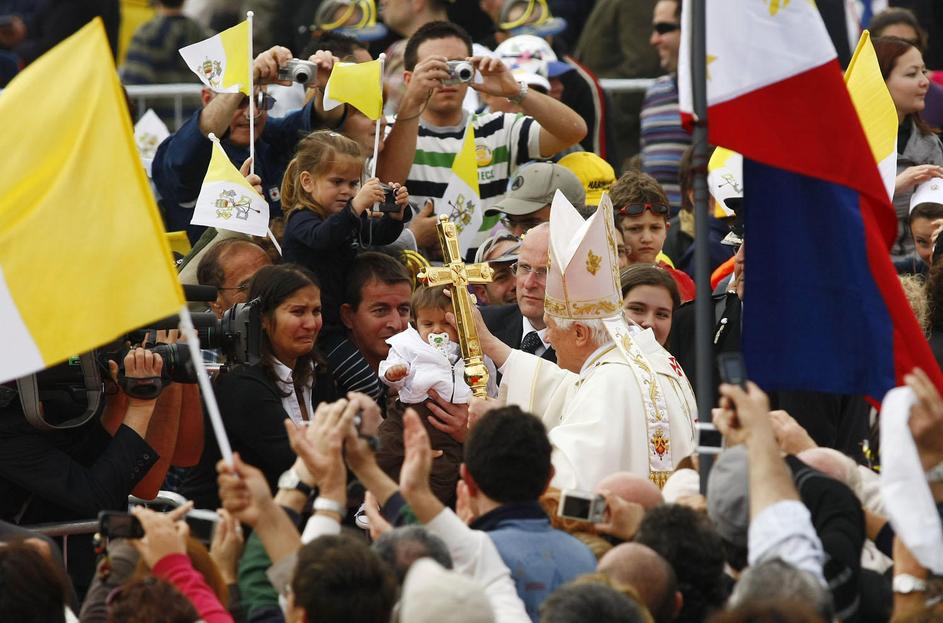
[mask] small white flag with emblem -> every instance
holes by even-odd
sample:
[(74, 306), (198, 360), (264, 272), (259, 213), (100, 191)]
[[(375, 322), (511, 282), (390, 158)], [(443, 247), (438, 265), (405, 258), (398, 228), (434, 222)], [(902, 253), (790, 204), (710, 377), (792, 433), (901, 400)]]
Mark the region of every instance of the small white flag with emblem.
[(149, 108), (134, 126), (134, 138), (147, 174), (151, 178), (151, 164), (160, 143), (170, 135), (168, 128), (156, 113)]
[(258, 236), (267, 236), (269, 224), (269, 206), (233, 165), (215, 137), (211, 137), (213, 141), (212, 157), (195, 206), (191, 224), (208, 226)]

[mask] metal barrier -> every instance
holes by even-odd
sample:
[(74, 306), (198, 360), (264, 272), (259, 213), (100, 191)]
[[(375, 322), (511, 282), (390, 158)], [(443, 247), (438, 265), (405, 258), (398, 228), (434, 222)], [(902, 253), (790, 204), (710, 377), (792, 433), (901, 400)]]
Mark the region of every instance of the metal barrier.
[[(163, 99), (173, 99), (175, 128), (179, 128), (183, 121), (183, 108), (184, 100), (192, 100), (199, 102), (201, 92), (203, 88), (202, 84), (182, 83), (176, 84), (142, 85), (127, 85), (126, 88), (130, 97), (135, 101), (140, 115), (147, 110), (149, 101)], [(655, 80), (650, 78), (636, 79), (618, 79), (608, 78), (599, 80), (601, 87), (608, 93), (645, 92)]]
[(644, 93), (655, 81), (654, 78), (623, 79), (607, 78), (600, 78), (599, 81), (601, 88), (608, 93), (640, 92)]
[[(99, 526), (99, 519), (79, 520), (19, 526), (24, 529), (52, 538), (62, 538), (62, 558), (67, 570), (68, 568), (68, 540), (70, 536), (75, 536), (95, 534)], [(182, 496), (173, 492), (161, 490), (153, 500), (148, 500), (129, 495), (129, 506), (134, 505), (165, 507), (171, 509), (183, 505), (187, 500)]]
[(129, 85), (125, 87), (129, 95), (135, 102), (140, 115), (148, 109), (148, 100), (173, 98), (174, 110), (174, 130), (179, 128), (183, 123), (183, 109), (184, 99), (191, 100), (198, 104), (200, 100), (200, 95), (203, 88), (201, 84), (182, 83), (178, 84), (138, 85)]

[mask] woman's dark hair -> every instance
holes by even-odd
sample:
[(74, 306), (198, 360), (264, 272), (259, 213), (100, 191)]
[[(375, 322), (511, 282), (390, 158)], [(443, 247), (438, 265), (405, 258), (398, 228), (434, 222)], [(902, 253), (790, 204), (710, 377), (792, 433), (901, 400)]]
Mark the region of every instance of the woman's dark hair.
[[(872, 42), (879, 64), (883, 79), (887, 81), (897, 62), (898, 58), (912, 49), (919, 49), (913, 42), (897, 37), (875, 37)], [(934, 134), (933, 130), (930, 126), (917, 112), (908, 114), (907, 118), (911, 118), (921, 134)]]
[[(295, 264), (282, 264), (280, 265), (266, 266), (258, 270), (250, 282), (248, 300), (253, 301), (258, 300), (261, 316), (274, 325), (276, 309), (287, 299), (300, 289), (310, 286), (320, 287), (318, 279), (310, 270)], [(299, 357), (292, 372), (292, 378), (295, 385), (304, 386), (314, 377), (314, 363), (323, 364), (313, 349), (309, 354)], [(275, 357), (269, 337), (263, 329), (260, 347), (261, 365), (267, 376), (276, 384), (280, 379), (274, 368)]]
[(923, 53), (927, 48), (927, 32), (920, 24), (913, 12), (909, 9), (898, 7), (890, 7), (874, 15), (871, 20), (868, 26), (871, 36), (875, 38), (884, 36), (883, 31), (890, 26), (901, 25), (911, 27), (917, 35), (917, 39), (913, 42)]
[(200, 616), (192, 603), (171, 584), (154, 576), (129, 581), (113, 591), (108, 597), (107, 602), (108, 623), (194, 623), (200, 620)]
[(0, 621), (15, 621), (19, 623), (65, 623), (65, 606), (68, 580), (59, 569), (34, 547), (25, 542), (12, 542), (0, 546)]
[(677, 309), (681, 304), (681, 299), (677, 284), (672, 276), (664, 269), (652, 264), (635, 264), (621, 269), (621, 288), (623, 299), (634, 287), (645, 285), (665, 288), (669, 292), (673, 305), (673, 309)]

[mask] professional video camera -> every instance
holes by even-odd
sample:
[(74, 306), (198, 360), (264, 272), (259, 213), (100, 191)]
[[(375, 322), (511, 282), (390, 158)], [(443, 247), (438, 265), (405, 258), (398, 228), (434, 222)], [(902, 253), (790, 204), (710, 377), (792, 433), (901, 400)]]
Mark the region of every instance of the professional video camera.
[[(190, 314), (198, 334), (201, 349), (219, 349), (227, 364), (256, 363), (260, 356), (261, 324), (257, 301), (237, 304), (225, 312), (220, 320), (211, 312)], [(144, 347), (161, 356), (163, 363), (161, 378), (163, 382), (197, 383), (196, 369), (192, 361), (188, 344), (179, 342), (174, 344), (152, 343)], [(112, 360), (119, 364), (119, 379), (123, 374), (123, 360), (130, 349), (143, 343), (145, 339), (152, 341), (156, 330), (178, 328), (179, 316), (170, 316), (131, 333), (102, 348), (97, 349), (101, 365), (107, 368), (107, 361)]]
[[(110, 374), (108, 361), (114, 361), (119, 365), (118, 382), (127, 393), (143, 398), (155, 397), (170, 382), (197, 383), (196, 369), (186, 343), (153, 343), (155, 331), (163, 329), (176, 329), (179, 324), (179, 316), (171, 316), (134, 331), (94, 350), (77, 355), (62, 363), (16, 380), (16, 390), (9, 386), (0, 386), (0, 409), (4, 409), (19, 397), (25, 417), (35, 427), (46, 431), (80, 427), (98, 413), (104, 404), (105, 382)], [(261, 323), (259, 306), (256, 300), (234, 305), (219, 320), (213, 313), (193, 313), (192, 317), (202, 349), (219, 349), (227, 365), (243, 363), (254, 364), (260, 359)], [(160, 382), (138, 383), (125, 377), (123, 363), (128, 351), (143, 344), (149, 350), (161, 356), (163, 363)], [(183, 286), (188, 301), (216, 300), (216, 288), (202, 286)]]

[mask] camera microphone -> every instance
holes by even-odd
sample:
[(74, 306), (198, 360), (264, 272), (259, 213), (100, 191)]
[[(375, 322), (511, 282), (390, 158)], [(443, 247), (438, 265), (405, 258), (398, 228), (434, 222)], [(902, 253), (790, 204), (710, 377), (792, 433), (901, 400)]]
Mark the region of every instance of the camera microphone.
[(213, 286), (199, 285), (192, 285), (184, 284), (182, 286), (186, 301), (192, 302), (211, 302), (216, 301), (218, 295), (217, 288)]

